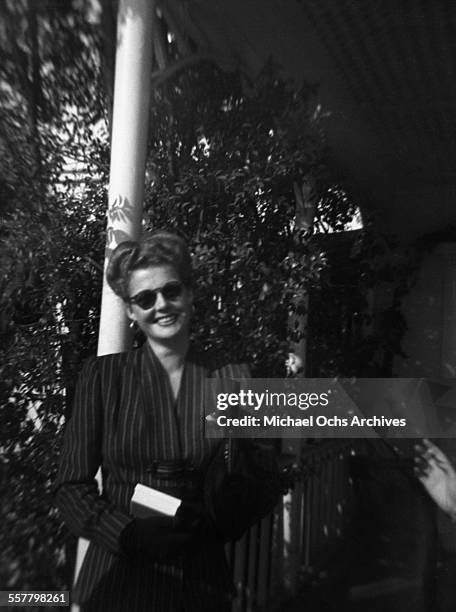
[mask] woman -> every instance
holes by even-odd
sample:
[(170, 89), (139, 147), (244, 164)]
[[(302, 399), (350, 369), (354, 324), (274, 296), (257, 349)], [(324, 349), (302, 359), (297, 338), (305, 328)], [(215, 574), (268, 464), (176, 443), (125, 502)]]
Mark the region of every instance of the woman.
[[(275, 484), (265, 500), (258, 482), (239, 474), (228, 474), (225, 469), (220, 441), (204, 438), (202, 406), (203, 387), (207, 377), (247, 377), (246, 366), (210, 362), (194, 352), (189, 344), (189, 327), (193, 306), (190, 257), (183, 239), (169, 232), (158, 232), (145, 237), (139, 242), (123, 242), (114, 251), (107, 270), (107, 279), (114, 292), (123, 299), (129, 319), (145, 333), (146, 341), (139, 350), (87, 360), (76, 389), (73, 415), (67, 427), (57, 486), (57, 502), (69, 527), (76, 535), (89, 538), (90, 545), (79, 576), (74, 595), (83, 610), (177, 612), (229, 610), (232, 589), (223, 549), (223, 541), (240, 535), (248, 526), (271, 508), (279, 491)], [(130, 501), (137, 482), (178, 496), (183, 501), (175, 517), (134, 518), (129, 514)], [(101, 464), (104, 492), (99, 493), (94, 477)], [(247, 450), (241, 462), (250, 459)]]

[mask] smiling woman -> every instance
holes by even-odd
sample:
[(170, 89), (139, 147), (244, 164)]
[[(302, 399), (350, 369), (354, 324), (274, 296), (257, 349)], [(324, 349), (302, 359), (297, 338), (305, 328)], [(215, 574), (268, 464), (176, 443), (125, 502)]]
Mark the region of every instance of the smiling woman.
[[(113, 289), (124, 301), (128, 317), (141, 328), (148, 340), (138, 350), (88, 360), (78, 382), (73, 415), (67, 426), (57, 486), (57, 502), (70, 529), (77, 535), (88, 538), (91, 542), (79, 576), (74, 595), (84, 611), (112, 611), (196, 612), (229, 611), (233, 590), (224, 554), (224, 542), (240, 537), (244, 531), (272, 508), (280, 490), (280, 484), (270, 469), (263, 480), (257, 470), (248, 470), (248, 463), (255, 464), (255, 455), (248, 447), (230, 447), (230, 465), (242, 465), (243, 474), (231, 473), (225, 466), (226, 441), (204, 438), (203, 397), (207, 377), (240, 378), (250, 376), (246, 366), (207, 358), (193, 349), (189, 342), (189, 328), (193, 305), (191, 262), (185, 242), (177, 234), (158, 232), (146, 236), (138, 242), (124, 242), (113, 252), (107, 271), (107, 279)], [(160, 515), (137, 519), (130, 514), (130, 501), (137, 483), (177, 496), (182, 502), (174, 517)], [(103, 476), (103, 495), (99, 494), (94, 478), (100, 464)]]

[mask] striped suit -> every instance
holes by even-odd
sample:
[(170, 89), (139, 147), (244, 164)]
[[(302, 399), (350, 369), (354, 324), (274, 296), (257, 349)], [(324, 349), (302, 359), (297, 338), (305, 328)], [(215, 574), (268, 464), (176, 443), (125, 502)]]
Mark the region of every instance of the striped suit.
[[(73, 414), (66, 428), (63, 452), (56, 487), (56, 502), (72, 532), (91, 541), (73, 596), (84, 610), (102, 611), (205, 612), (229, 610), (231, 583), (224, 555), (223, 543), (210, 537), (188, 556), (167, 564), (127, 558), (119, 550), (119, 535), (132, 518), (129, 514), (129, 506), (135, 485), (139, 482), (181, 497), (200, 495), (199, 469), (219, 441), (203, 438), (202, 396), (204, 381), (209, 376), (236, 377), (249, 376), (244, 366), (228, 365), (219, 368), (211, 367), (190, 351), (184, 369), (178, 399), (174, 400), (168, 376), (146, 342), (143, 347), (135, 351), (90, 359), (85, 364), (77, 385)], [(100, 496), (94, 477), (101, 464), (104, 490)]]

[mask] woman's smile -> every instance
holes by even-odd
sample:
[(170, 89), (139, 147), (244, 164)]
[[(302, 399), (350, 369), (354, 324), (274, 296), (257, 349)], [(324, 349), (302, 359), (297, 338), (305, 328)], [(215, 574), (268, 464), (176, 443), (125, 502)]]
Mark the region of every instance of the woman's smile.
[(173, 325), (178, 319), (179, 315), (177, 314), (165, 314), (163, 315), (158, 315), (154, 318), (153, 322), (161, 326), (166, 327), (170, 325)]

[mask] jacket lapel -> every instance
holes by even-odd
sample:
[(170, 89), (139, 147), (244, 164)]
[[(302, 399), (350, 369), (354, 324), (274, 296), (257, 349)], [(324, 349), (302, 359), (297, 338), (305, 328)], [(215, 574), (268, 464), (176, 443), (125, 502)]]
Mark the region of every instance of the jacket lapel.
[(147, 342), (139, 349), (141, 360), (140, 366), (137, 370), (140, 374), (139, 386), (148, 434), (155, 455), (158, 460), (181, 460), (180, 439), (171, 387), (167, 374)]
[(202, 400), (204, 391), (204, 381), (207, 375), (206, 369), (194, 360), (190, 353), (186, 362), (182, 378), (180, 390), (176, 403), (177, 415), (181, 437), (182, 445), (182, 458), (186, 461), (199, 465), (203, 458), (205, 453), (203, 419), (203, 404)]

